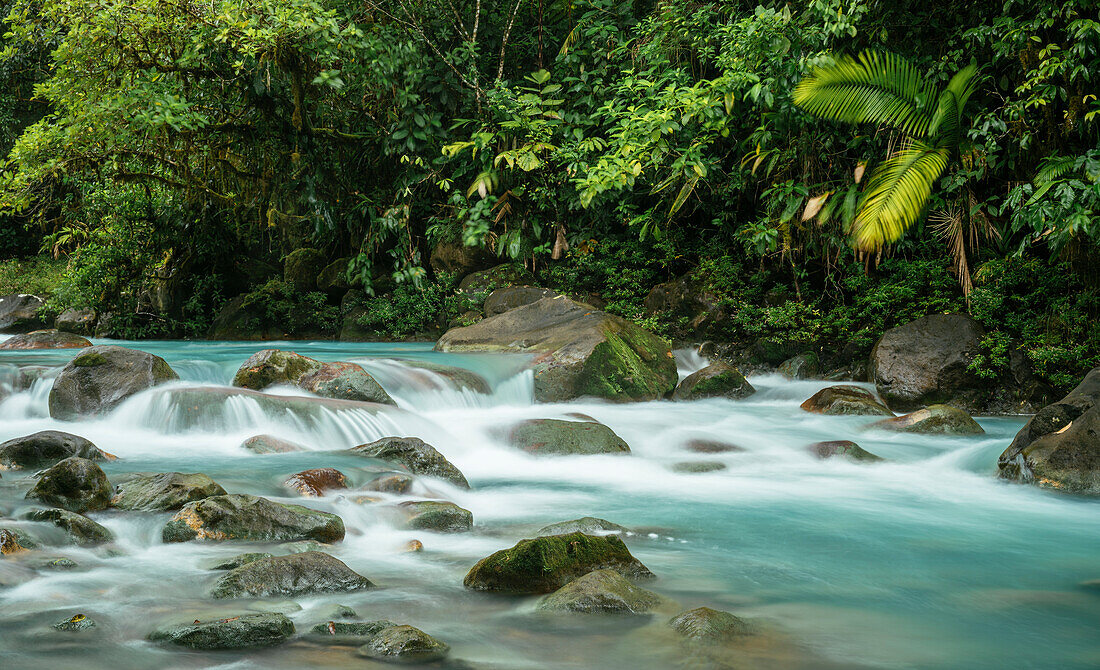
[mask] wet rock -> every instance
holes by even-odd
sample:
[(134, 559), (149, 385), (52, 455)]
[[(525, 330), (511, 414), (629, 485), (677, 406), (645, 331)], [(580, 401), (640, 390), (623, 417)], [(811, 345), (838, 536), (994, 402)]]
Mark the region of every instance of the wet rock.
[(354, 447), (350, 450), (359, 455), (401, 464), (407, 467), (415, 475), (437, 477), (463, 488), (470, 488), (464, 474), (433, 447), (416, 437), (386, 437), (374, 442)]
[(756, 391), (739, 371), (734, 367), (721, 360), (691, 374), (678, 384), (672, 396), (673, 400), (689, 400), (718, 397), (732, 399), (739, 399), (752, 395)]
[(63, 621), (53, 624), (53, 628), (60, 631), (69, 632), (76, 632), (90, 630), (96, 626), (96, 622), (92, 619), (83, 614), (77, 614), (72, 617)]
[(97, 319), (97, 315), (94, 309), (75, 309), (71, 308), (63, 311), (55, 318), (54, 327), (58, 330), (79, 335), (89, 336), (93, 334)]
[(112, 501), (112, 506), (126, 510), (159, 511), (178, 510), (188, 503), (228, 493), (224, 489), (205, 474), (169, 472), (168, 473), (140, 474), (116, 485), (114, 497)]
[(695, 281), (688, 275), (675, 280), (654, 286), (645, 298), (644, 305), (648, 315), (663, 314), (669, 322), (680, 322), (686, 325), (685, 334), (690, 333), (696, 335), (714, 330), (716, 326), (727, 317), (726, 307), (720, 297), (701, 283)]
[(397, 419), (409, 415), (404, 411), (392, 406), (373, 403), (308, 396), (291, 396), (267, 394), (248, 389), (223, 387), (193, 387), (169, 389), (163, 392), (172, 410), (172, 426), (180, 430), (199, 428), (209, 430), (211, 425), (220, 425), (226, 423), (227, 411), (226, 404), (236, 399), (248, 400), (266, 417), (279, 421), (286, 421), (289, 417), (304, 423), (330, 421), (332, 412), (354, 411), (374, 415), (384, 414)]
[(269, 349), (254, 353), (238, 370), (233, 381), (234, 386), (260, 391), (276, 384), (290, 384), (325, 398), (370, 402), (393, 405), (393, 401), (372, 376), (357, 364), (344, 362), (325, 363), (291, 352)]
[(727, 468), (726, 464), (716, 461), (688, 461), (673, 464), (671, 468), (673, 472), (688, 474), (699, 474), (724, 470)]
[(992, 385), (969, 370), (969, 365), (980, 352), (984, 331), (973, 318), (961, 314), (934, 314), (886, 331), (872, 351), (870, 362), (870, 377), (889, 406), (901, 410), (912, 410), (928, 404), (948, 403), (974, 411), (981, 411), (992, 391)]
[(208, 569), (215, 570), (232, 570), (262, 559), (273, 557), (273, 554), (262, 552), (247, 552), (235, 556), (215, 563)]
[(305, 451), (305, 447), (289, 441), (281, 439), (271, 435), (261, 434), (249, 438), (244, 441), (241, 447), (256, 454), (263, 454), (286, 453)]
[(347, 277), (347, 272), (350, 258), (339, 258), (326, 265), (318, 274), (316, 281), (318, 290), (334, 297), (341, 296), (352, 287)]
[(84, 337), (71, 333), (54, 330), (39, 330), (14, 336), (0, 343), (0, 350), (62, 349), (91, 347), (92, 343)]
[(258, 613), (207, 621), (167, 626), (151, 632), (147, 639), (157, 642), (165, 642), (202, 650), (239, 649), (274, 646), (281, 643), (294, 634), (295, 630), (293, 622), (286, 615), (275, 613)]
[(94, 546), (114, 541), (114, 535), (109, 529), (82, 515), (69, 511), (57, 508), (44, 510), (33, 510), (26, 515), (27, 519), (38, 522), (51, 523), (57, 527), (65, 530), (69, 541), (79, 546)]
[(372, 588), (373, 584), (366, 578), (352, 570), (340, 560), (326, 553), (310, 552), (259, 559), (232, 570), (219, 579), (211, 594), (213, 598), (220, 599), (248, 597), (295, 596), (311, 594), (354, 591)]
[(112, 460), (110, 456), (96, 447), (91, 441), (73, 434), (59, 431), (41, 431), (33, 434), (12, 439), (0, 445), (0, 469), (36, 469), (49, 466), (70, 457), (77, 457), (93, 461)]
[(359, 646), (368, 642), (385, 629), (397, 626), (394, 622), (386, 620), (364, 622), (346, 622), (330, 621), (319, 623), (312, 627), (304, 637), (307, 641), (331, 645), (340, 645)]
[(807, 448), (810, 453), (822, 459), (830, 458), (838, 456), (858, 461), (876, 462), (884, 459), (863, 449), (855, 442), (844, 440), (839, 441), (824, 441), (811, 444)]
[(162, 358), (145, 352), (112, 345), (97, 345), (83, 350), (67, 364), (56, 378), (49, 396), (50, 413), (53, 418), (63, 420), (74, 420), (108, 412), (134, 394), (162, 383), (177, 380), (178, 376)]
[(313, 551), (318, 552), (325, 552), (332, 549), (333, 545), (328, 543), (320, 542), (313, 540), (301, 540), (297, 541), (283, 543), (279, 545), (278, 549), (289, 554), (296, 554), (309, 552)]
[(357, 655), (381, 661), (410, 664), (426, 663), (443, 659), (449, 652), (449, 646), (413, 626), (401, 625), (383, 629), (368, 642), (357, 650)]
[(550, 419), (534, 419), (520, 423), (509, 432), (508, 438), (511, 445), (537, 455), (625, 454), (630, 453), (630, 447), (610, 427), (599, 423)]
[(29, 549), (19, 542), (19, 537), (11, 530), (4, 528), (0, 528), (0, 556), (5, 556), (22, 552)]
[(345, 475), (335, 468), (316, 468), (297, 473), (286, 480), (285, 486), (301, 495), (309, 497), (321, 497), (328, 491), (347, 488), (347, 479)]
[(561, 295), (550, 289), (522, 286), (524, 287), (510, 287), (498, 289), (489, 294), (484, 303), (484, 314), (486, 318), (491, 317), (522, 306), (530, 304), (547, 297), (553, 298)]
[(334, 542), (343, 539), (345, 531), (343, 522), (338, 516), (296, 505), (276, 503), (258, 496), (232, 494), (212, 497), (186, 504), (163, 528), (162, 537), (165, 542), (178, 542), (194, 540), (224, 541), (233, 540), (275, 542), (312, 539), (322, 542)]
[(322, 611), (322, 617), (327, 620), (334, 619), (353, 619), (358, 618), (357, 612), (351, 607), (345, 605), (335, 604)]
[(14, 294), (12, 295), (0, 296), (0, 332), (19, 333), (31, 331), (44, 327), (45, 323), (39, 315), (40, 311), (44, 304), (43, 299), (33, 295), (25, 294)]
[(587, 396), (619, 401), (651, 400), (663, 397), (674, 389), (677, 379), (676, 366), (668, 342), (632, 323), (563, 297), (542, 299), (483, 320), (474, 325), (450, 330), (439, 339), (435, 349), (442, 351), (526, 352), (538, 355), (534, 362), (536, 400), (543, 402), (556, 402)]
[(671, 619), (668, 624), (685, 639), (704, 642), (726, 642), (741, 636), (752, 634), (753, 630), (749, 623), (727, 612), (704, 607), (700, 607), (682, 612)]
[(363, 487), (365, 490), (397, 494), (405, 494), (409, 492), (413, 483), (413, 478), (407, 475), (399, 473), (384, 474), (368, 483)]
[(232, 385), (259, 391), (276, 384), (295, 384), (302, 376), (317, 371), (323, 366), (321, 362), (293, 352), (271, 349), (265, 349), (251, 355), (235, 374)]
[(477, 373), (465, 368), (426, 361), (412, 360), (401, 360), (402, 364), (410, 368), (427, 371), (445, 378), (451, 385), (460, 390), (467, 390), (486, 395), (491, 394), (492, 390), (487, 380)]
[(320, 250), (308, 248), (300, 248), (288, 253), (284, 260), (284, 280), (293, 285), (298, 292), (305, 293), (317, 290), (317, 278), (325, 268), (327, 261), (326, 255)]
[(878, 400), (872, 392), (861, 387), (850, 385), (840, 385), (824, 388), (816, 393), (800, 405), (801, 409), (808, 412), (827, 415), (843, 415), (894, 416), (893, 412)]
[(811, 379), (819, 376), (821, 372), (820, 367), (820, 361), (817, 355), (813, 353), (803, 353), (788, 359), (779, 365), (778, 372), (787, 378), (799, 380), (806, 379)]
[(698, 453), (714, 454), (715, 453), (732, 453), (745, 451), (742, 447), (732, 444), (713, 440), (701, 439), (691, 439), (685, 445), (685, 449)]
[(910, 433), (931, 434), (967, 435), (984, 434), (984, 430), (963, 410), (946, 405), (933, 405), (905, 415), (876, 422), (870, 426), (876, 429)]
[(92, 460), (76, 457), (68, 457), (39, 474), (37, 483), (26, 495), (27, 499), (36, 499), (49, 506), (80, 513), (105, 509), (111, 504), (111, 486), (104, 472)]
[(419, 552), (423, 551), (424, 547), (423, 543), (419, 540), (413, 539), (408, 542), (404, 545), (403, 550), (407, 553), (412, 553)]
[(32, 568), (38, 570), (58, 570), (62, 571), (75, 569), (79, 567), (78, 563), (67, 557), (48, 556), (44, 557), (38, 557), (27, 561), (27, 565)]
[(547, 593), (557, 590), (574, 579), (594, 570), (606, 568), (611, 569), (626, 577), (636, 579), (653, 577), (648, 568), (631, 555), (625, 544), (616, 536), (591, 536), (581, 532), (523, 540), (509, 549), (499, 551), (479, 561), (466, 575), (463, 585), (472, 590), (512, 593)]
[(471, 512), (451, 502), (439, 501), (408, 501), (398, 505), (406, 516), (405, 527), (409, 529), (438, 531), (439, 532), (461, 532), (468, 531), (472, 528), (473, 518)]
[(1079, 385), (1059, 401), (1043, 408), (1019, 431), (1010, 445), (1000, 456), (998, 462), (999, 477), (1038, 485), (1045, 488), (1092, 495), (1100, 495), (1100, 367), (1087, 374)]
[(596, 614), (645, 614), (662, 602), (656, 594), (632, 584), (617, 572), (609, 569), (600, 569), (588, 573), (570, 582), (553, 593), (543, 598), (537, 605), (539, 611), (572, 612)]
[(579, 532), (590, 535), (619, 534), (629, 532), (626, 527), (595, 517), (583, 517), (581, 518), (547, 525), (537, 531), (536, 535), (540, 537), (545, 536), (566, 534)]

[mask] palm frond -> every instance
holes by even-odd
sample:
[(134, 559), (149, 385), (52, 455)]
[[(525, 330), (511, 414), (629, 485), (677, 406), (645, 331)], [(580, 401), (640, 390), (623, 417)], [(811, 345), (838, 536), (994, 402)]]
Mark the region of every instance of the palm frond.
[(1077, 168), (1079, 165), (1079, 159), (1074, 157), (1051, 156), (1044, 160), (1042, 168), (1036, 173), (1033, 182), (1036, 186), (1041, 186), (1056, 181)]
[(875, 250), (898, 239), (921, 215), (934, 183), (946, 169), (950, 155), (949, 148), (914, 140), (894, 153), (881, 165), (877, 167), (871, 177), (852, 228), (853, 241), (858, 249)]
[(865, 51), (858, 58), (842, 57), (832, 64), (817, 67), (794, 88), (793, 97), (794, 103), (815, 116), (851, 123), (870, 123), (891, 125), (910, 135), (924, 137), (928, 132), (932, 119), (930, 106), (933, 102), (934, 92), (919, 70), (906, 60), (894, 54)]
[(957, 147), (961, 141), (963, 132), (962, 121), (964, 108), (969, 98), (976, 90), (982, 79), (978, 72), (977, 66), (972, 64), (964, 68), (955, 74), (937, 100), (937, 105), (929, 130), (929, 135), (936, 137), (942, 144), (952, 147)]

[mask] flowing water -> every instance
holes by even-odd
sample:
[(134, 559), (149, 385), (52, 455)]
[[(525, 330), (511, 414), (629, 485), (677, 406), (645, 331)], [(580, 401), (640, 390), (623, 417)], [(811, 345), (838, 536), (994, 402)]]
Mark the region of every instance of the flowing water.
[[(335, 603), (353, 606), (364, 619), (384, 618), (417, 626), (452, 645), (452, 656), (476, 668), (678, 668), (680, 654), (660, 618), (625, 621), (611, 617), (547, 617), (533, 612), (533, 600), (467, 592), (461, 578), (477, 560), (553, 522), (591, 515), (631, 527), (626, 544), (659, 578), (646, 586), (686, 608), (706, 605), (754, 619), (798, 652), (779, 651), (754, 667), (859, 668), (1100, 668), (1100, 596), (1078, 585), (1100, 577), (1100, 504), (996, 480), (995, 460), (1024, 422), (1023, 417), (978, 419), (988, 434), (975, 439), (864, 432), (867, 417), (828, 417), (803, 413), (797, 405), (827, 383), (754, 376), (758, 393), (743, 401), (535, 404), (524, 357), (438, 354), (421, 344), (144, 342), (124, 344), (162, 355), (183, 377), (176, 386), (228, 385), (237, 366), (259, 348), (286, 348), (323, 360), (361, 362), (396, 400), (401, 410), (375, 415), (356, 410), (272, 415), (245, 398), (230, 399), (202, 426), (180, 421), (164, 386), (133, 397), (112, 413), (91, 422), (65, 423), (48, 418), (49, 375), (0, 402), (0, 441), (46, 429), (75, 431), (120, 459), (103, 465), (109, 477), (152, 471), (206, 472), (230, 492), (256, 494), (334, 512), (344, 518), (348, 537), (331, 552), (382, 588), (364, 592), (273, 601), (216, 602), (205, 596), (219, 574), (205, 569), (213, 560), (251, 549), (242, 544), (162, 544), (159, 532), (170, 514), (107, 511), (90, 515), (118, 536), (112, 547), (48, 549), (80, 564), (67, 572), (34, 572), (13, 558), (0, 561), (0, 668), (223, 668), (375, 667), (344, 649), (327, 650), (298, 643), (247, 653), (188, 652), (154, 645), (143, 638), (157, 624), (266, 608), (287, 611), (301, 632)], [(468, 492), (434, 480), (418, 483), (411, 498), (444, 497), (474, 512), (474, 532), (449, 534), (395, 529), (385, 502), (360, 505), (341, 495), (302, 500), (281, 487), (286, 476), (309, 467), (338, 467), (358, 486), (374, 476), (364, 459), (340, 451), (388, 435), (415, 435), (438, 447), (472, 482)], [(607, 424), (629, 443), (634, 455), (536, 458), (502, 444), (499, 429), (531, 417), (567, 418), (578, 411)], [(804, 450), (808, 442), (850, 438), (887, 461), (873, 464), (817, 459)], [(461, 366), (484, 375), (494, 390), (488, 395), (454, 387), (446, 378), (402, 363), (411, 359)], [(33, 527), (21, 520), (28, 473), (5, 472), (0, 482), (2, 525)], [(61, 366), (73, 352), (0, 352), (0, 385), (9, 382), (15, 365)], [(263, 432), (303, 444), (306, 452), (260, 456), (240, 448), (243, 439)], [(100, 623), (92, 634), (66, 635), (49, 627), (80, 611)], [(736, 444), (742, 451), (701, 455), (685, 448), (697, 438)], [(721, 461), (727, 469), (703, 474), (677, 473), (671, 466), (688, 461)], [(704, 363), (687, 353), (677, 357), (684, 375)], [(416, 537), (425, 551), (407, 554), (402, 545)]]

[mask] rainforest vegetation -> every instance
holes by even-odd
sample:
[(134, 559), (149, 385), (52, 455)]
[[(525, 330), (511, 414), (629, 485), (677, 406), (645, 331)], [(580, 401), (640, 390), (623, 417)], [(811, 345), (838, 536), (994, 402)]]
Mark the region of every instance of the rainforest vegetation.
[[(813, 351), (836, 366), (864, 359), (884, 329), (931, 312), (969, 312), (987, 332), (978, 372), (1004, 376), (1018, 358), (1055, 389), (1068, 389), (1100, 361), (1100, 25), (1093, 0), (956, 2), (901, 0), (697, 1), (639, 0), (0, 0), (4, 20), (0, 79), (0, 292), (37, 292), (51, 315), (71, 308), (96, 310), (103, 333), (121, 337), (296, 336), (428, 339), (451, 324), (470, 321), (493, 282), (522, 281), (568, 293), (680, 341), (735, 342), (771, 365), (798, 351)], [(483, 282), (458, 284), (469, 272), (501, 266)]]

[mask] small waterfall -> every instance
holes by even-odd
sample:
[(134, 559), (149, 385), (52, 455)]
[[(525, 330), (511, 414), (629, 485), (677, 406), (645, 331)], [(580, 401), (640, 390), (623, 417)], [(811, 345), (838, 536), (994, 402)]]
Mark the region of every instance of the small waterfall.
[(706, 367), (710, 363), (705, 357), (701, 356), (695, 348), (675, 349), (673, 352), (680, 381), (693, 373)]
[(533, 375), (529, 369), (506, 375), (494, 385), (486, 376), (465, 368), (409, 360), (376, 358), (355, 360), (379, 382), (400, 407), (416, 411), (424, 411), (448, 408), (478, 408), (502, 405), (529, 405), (534, 403)]

